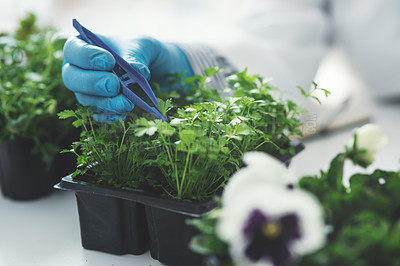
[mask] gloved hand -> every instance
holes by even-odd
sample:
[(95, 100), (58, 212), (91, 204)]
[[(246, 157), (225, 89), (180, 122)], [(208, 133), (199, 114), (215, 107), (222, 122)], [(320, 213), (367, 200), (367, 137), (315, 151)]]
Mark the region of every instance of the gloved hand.
[[(62, 76), (65, 86), (69, 89), (74, 92), (79, 103), (85, 106), (92, 106), (105, 115), (95, 115), (95, 119), (100, 122), (104, 122), (108, 120), (116, 120), (116, 115), (123, 117), (135, 107), (124, 95), (120, 94), (120, 84), (116, 75), (110, 72), (115, 65), (115, 60), (111, 53), (99, 47), (88, 44), (77, 36), (68, 39), (64, 47), (64, 53), (65, 63), (62, 69)], [(170, 86), (168, 74), (186, 71), (185, 77), (193, 76), (193, 72), (185, 55), (181, 49), (176, 45), (172, 43), (163, 43), (153, 38), (147, 37), (129, 38), (113, 38), (97, 35), (133, 67), (147, 78), (159, 83), (161, 90), (181, 89), (177, 83), (174, 88)]]

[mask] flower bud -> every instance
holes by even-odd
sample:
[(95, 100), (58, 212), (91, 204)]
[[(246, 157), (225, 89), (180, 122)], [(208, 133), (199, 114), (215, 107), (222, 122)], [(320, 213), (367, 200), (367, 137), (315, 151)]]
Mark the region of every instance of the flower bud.
[(356, 136), (351, 142), (352, 146), (354, 146), (354, 139), (356, 139), (355, 150), (362, 152), (358, 159), (362, 161), (364, 164), (369, 165), (374, 161), (375, 157), (375, 153), (381, 149), (387, 142), (387, 138), (383, 134), (381, 129), (378, 125), (374, 124), (366, 124), (355, 131)]

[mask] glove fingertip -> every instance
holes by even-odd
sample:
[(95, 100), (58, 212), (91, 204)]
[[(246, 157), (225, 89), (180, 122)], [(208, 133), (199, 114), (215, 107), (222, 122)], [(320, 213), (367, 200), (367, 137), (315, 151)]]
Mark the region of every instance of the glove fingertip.
[(117, 106), (120, 107), (120, 113), (127, 113), (132, 111), (135, 105), (127, 98), (125, 96), (121, 95), (120, 95), (119, 99), (119, 103), (117, 103)]
[(89, 56), (91, 57), (90, 61), (89, 61), (93, 68), (94, 69), (98, 70), (102, 70), (109, 71), (113, 69), (115, 65), (115, 60), (114, 58), (108, 51), (104, 50), (105, 51), (99, 49), (99, 51)]
[(94, 120), (99, 123), (107, 123), (112, 124), (118, 122), (121, 118), (124, 122), (128, 114), (118, 115), (114, 115), (103, 113), (101, 114), (94, 114), (93, 117)]
[(94, 120), (99, 123), (103, 123), (107, 121), (107, 116), (104, 114), (94, 114), (93, 117)]
[(129, 107), (127, 109), (129, 113), (130, 112), (134, 109), (135, 106), (130, 100), (126, 99), (126, 103), (127, 101), (126, 105)]
[(94, 45), (88, 43), (83, 40), (78, 36), (75, 36), (68, 39), (65, 44), (63, 50), (64, 58), (67, 62), (84, 69), (99, 70), (107, 71), (112, 70), (115, 64), (115, 60), (111, 53), (104, 49)]
[(120, 90), (120, 82), (116, 75), (110, 73), (106, 73), (106, 75), (98, 80), (95, 84), (94, 87), (97, 91), (96, 95), (106, 96), (110, 97), (118, 95), (118, 94)]
[(130, 64), (132, 65), (131, 66), (135, 68), (135, 69), (139, 71), (139, 73), (143, 75), (146, 79), (149, 79), (150, 77), (150, 71), (148, 67), (144, 64), (139, 62), (134, 62)]

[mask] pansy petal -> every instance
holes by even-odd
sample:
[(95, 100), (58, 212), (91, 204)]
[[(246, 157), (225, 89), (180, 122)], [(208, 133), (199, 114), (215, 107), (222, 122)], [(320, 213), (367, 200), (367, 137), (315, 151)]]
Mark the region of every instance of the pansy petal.
[(289, 184), (294, 182), (294, 177), (293, 172), (289, 170), (283, 163), (268, 154), (261, 152), (249, 152), (244, 154), (243, 159), (244, 162), (247, 166), (233, 174), (224, 190), (224, 193), (222, 199), (224, 205), (230, 204), (232, 202), (231, 198), (237, 197), (241, 193), (246, 193), (246, 189), (251, 189), (256, 186), (265, 184), (274, 185), (285, 187)]

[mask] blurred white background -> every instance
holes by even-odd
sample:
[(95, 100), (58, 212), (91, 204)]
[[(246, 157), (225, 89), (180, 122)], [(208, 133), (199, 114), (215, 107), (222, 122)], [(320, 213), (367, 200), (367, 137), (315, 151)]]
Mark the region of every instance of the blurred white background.
[(31, 11), (38, 15), (41, 25), (53, 25), (67, 35), (75, 34), (71, 20), (75, 18), (94, 31), (106, 34), (125, 34), (138, 33), (151, 35), (164, 40), (187, 40), (200, 39), (219, 28), (231, 23), (231, 19), (238, 19), (234, 15), (244, 1), (217, 1), (205, 0), (201, 1), (193, 0), (118, 0), (111, 1), (103, 0), (39, 0), (35, 1), (25, 0), (1, 0), (0, 22), (0, 31), (10, 31), (17, 26), (17, 19), (23, 17), (27, 12)]
[[(96, 33), (116, 35), (125, 34), (146, 34), (164, 41), (185, 42), (199, 42), (212, 44), (223, 41), (225, 32), (234, 32), (248, 15), (255, 11), (245, 0), (201, 0), (116, 0), (112, 1), (102, 0), (38, 0), (34, 1), (24, 0), (0, 0), (0, 31), (11, 31), (17, 27), (18, 19), (22, 18), (28, 12), (35, 12), (41, 25), (51, 25), (57, 28), (64, 36), (76, 35), (76, 32), (72, 26), (72, 19), (75, 18), (85, 26)], [(324, 108), (335, 108), (344, 100), (354, 94), (353, 100), (355, 108), (362, 115), (353, 119), (361, 119), (368, 116), (368, 111), (359, 103), (368, 101), (368, 93), (363, 90), (365, 86), (354, 74), (349, 66), (345, 56), (339, 50), (332, 50), (327, 53), (322, 62), (314, 80), (322, 87), (335, 92), (327, 99), (321, 98), (324, 103)], [(269, 60), (264, 58), (247, 58), (245, 66), (250, 68), (260, 60)], [(274, 80), (270, 73), (264, 73), (256, 72)], [(296, 93), (295, 85), (290, 88), (281, 88)], [(235, 54), (237, 50), (232, 50), (229, 54)], [(240, 48), (236, 53), (241, 53)]]

